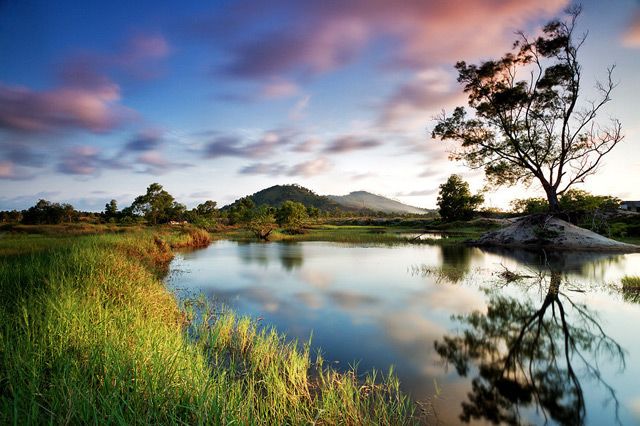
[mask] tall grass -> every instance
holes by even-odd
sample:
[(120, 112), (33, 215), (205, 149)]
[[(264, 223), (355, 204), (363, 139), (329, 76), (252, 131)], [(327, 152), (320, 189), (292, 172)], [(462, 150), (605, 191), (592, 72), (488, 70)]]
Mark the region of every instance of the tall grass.
[(338, 373), (324, 366), (320, 356), (313, 362), (308, 346), (289, 342), (272, 329), (259, 327), (249, 318), (238, 318), (231, 312), (218, 313), (206, 307), (198, 309), (180, 309), (175, 298), (164, 287), (161, 278), (172, 256), (169, 243), (150, 231), (128, 234), (109, 234), (60, 239), (44, 236), (4, 237), (0, 239), (0, 345), (0, 424), (69, 423), (160, 424), (169, 423), (207, 424), (403, 424), (415, 422), (412, 403), (399, 391), (398, 383), (392, 374), (379, 380), (372, 376), (359, 381), (356, 372)]
[(640, 290), (640, 276), (624, 276), (621, 280), (621, 282), (623, 286), (623, 288), (627, 289)]

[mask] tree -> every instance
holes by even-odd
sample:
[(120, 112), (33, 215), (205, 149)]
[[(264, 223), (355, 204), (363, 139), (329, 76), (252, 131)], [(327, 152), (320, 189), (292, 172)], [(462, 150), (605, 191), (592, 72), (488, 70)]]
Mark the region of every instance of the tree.
[(73, 206), (69, 204), (52, 203), (46, 200), (42, 199), (23, 213), (22, 222), (26, 224), (58, 224), (66, 220), (70, 222), (76, 218), (77, 213)]
[(276, 220), (275, 220), (273, 208), (266, 205), (261, 205), (260, 207), (254, 208), (248, 212), (248, 217), (249, 219), (246, 223), (246, 227), (253, 232), (255, 236), (263, 240), (268, 240), (269, 237), (272, 231), (276, 229)]
[(103, 217), (107, 220), (114, 219), (117, 217), (118, 210), (117, 205), (117, 201), (113, 198), (109, 203), (105, 204), (105, 208), (103, 213)]
[(131, 205), (133, 213), (143, 215), (150, 223), (154, 224), (165, 222), (169, 220), (181, 219), (187, 209), (184, 205), (176, 202), (173, 196), (163, 189), (162, 185), (153, 182), (147, 189), (146, 194), (138, 196)]
[(461, 179), (460, 176), (454, 174), (450, 176), (446, 182), (440, 186), (440, 190), (437, 202), (439, 209), (439, 213), (442, 218), (447, 221), (460, 220), (467, 220), (472, 218), (476, 208), (484, 202), (484, 198), (480, 194), (474, 195), (471, 194), (468, 183)]
[(308, 217), (307, 209), (303, 203), (287, 200), (277, 209), (275, 218), (279, 226), (291, 229), (300, 229)]
[(204, 218), (210, 219), (215, 217), (217, 214), (217, 202), (212, 200), (208, 200), (198, 205), (195, 210), (198, 215)]
[(251, 216), (251, 212), (255, 207), (255, 203), (250, 196), (247, 196), (235, 201), (229, 208), (227, 212), (227, 216), (230, 226), (241, 222), (246, 222), (250, 220)]
[[(576, 37), (574, 30), (581, 8), (574, 7), (567, 10), (567, 19), (550, 21), (542, 30), (542, 35), (531, 40), (521, 32), (512, 52), (498, 59), (471, 66), (462, 61), (457, 63), (458, 78), (468, 96), (468, 106), (476, 112), (474, 118), (468, 118), (463, 107), (457, 107), (449, 118), (444, 114), (438, 118), (432, 137), (461, 142), (459, 149), (452, 153), (452, 158), (465, 161), (472, 168), (483, 168), (490, 183), (500, 185), (521, 182), (528, 184), (537, 179), (545, 191), (551, 210), (557, 212), (562, 209), (557, 198), (572, 186), (595, 173), (603, 157), (623, 140), (621, 123), (614, 118), (607, 127), (596, 122), (597, 115), (611, 99), (610, 95), (615, 87), (612, 78), (613, 67), (609, 68), (606, 83), (597, 83), (597, 99), (581, 103), (580, 95), (582, 70), (578, 60), (578, 53), (587, 35)], [(521, 73), (526, 73), (526, 79), (520, 79)]]

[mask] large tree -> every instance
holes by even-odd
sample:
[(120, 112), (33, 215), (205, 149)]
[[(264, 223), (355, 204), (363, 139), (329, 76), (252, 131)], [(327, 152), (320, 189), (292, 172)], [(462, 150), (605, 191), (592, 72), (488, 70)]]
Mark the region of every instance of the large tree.
[(169, 220), (180, 219), (186, 210), (184, 205), (176, 202), (173, 196), (163, 189), (162, 185), (153, 182), (147, 189), (146, 193), (137, 197), (131, 205), (132, 211), (136, 214), (140, 214), (144, 216), (150, 224), (164, 223)]
[(597, 98), (581, 102), (582, 69), (578, 61), (578, 53), (587, 35), (575, 35), (576, 21), (581, 11), (578, 6), (567, 10), (566, 18), (548, 23), (537, 38), (531, 39), (521, 32), (512, 52), (505, 54), (502, 58), (471, 65), (462, 61), (457, 63), (458, 78), (468, 96), (468, 105), (476, 113), (469, 118), (464, 107), (457, 107), (451, 116), (442, 115), (437, 121), (432, 136), (444, 140), (453, 140), (461, 143), (451, 157), (464, 161), (473, 168), (484, 168), (488, 181), (497, 185), (538, 181), (544, 190), (552, 210), (559, 211), (558, 196), (596, 171), (603, 157), (623, 140), (620, 121), (613, 119), (606, 127), (595, 120), (608, 101), (615, 86), (612, 77), (613, 66), (607, 70), (607, 82), (596, 84)]

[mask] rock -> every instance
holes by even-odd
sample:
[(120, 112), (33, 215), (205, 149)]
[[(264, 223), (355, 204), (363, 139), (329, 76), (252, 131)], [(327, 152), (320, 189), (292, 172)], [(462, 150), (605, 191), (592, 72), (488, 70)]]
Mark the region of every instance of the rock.
[(478, 240), (471, 242), (472, 245), (483, 246), (496, 246), (511, 247), (583, 250), (625, 251), (627, 252), (640, 251), (640, 246), (620, 242), (608, 238), (586, 229), (574, 225), (550, 215), (531, 215), (516, 219), (513, 223), (503, 228), (483, 234)]

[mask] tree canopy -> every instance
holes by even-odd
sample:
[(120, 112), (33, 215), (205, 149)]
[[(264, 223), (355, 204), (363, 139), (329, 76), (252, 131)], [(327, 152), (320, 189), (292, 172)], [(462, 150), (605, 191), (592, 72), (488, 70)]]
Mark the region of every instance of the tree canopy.
[(133, 213), (142, 215), (152, 224), (162, 223), (171, 220), (179, 219), (184, 215), (186, 208), (184, 205), (176, 202), (173, 196), (163, 189), (162, 185), (153, 182), (147, 189), (146, 193), (137, 197), (134, 201), (131, 206)]
[(551, 210), (560, 211), (558, 197), (575, 184), (596, 172), (604, 156), (623, 140), (621, 123), (614, 118), (607, 126), (595, 121), (604, 106), (609, 103), (615, 84), (612, 79), (613, 66), (608, 69), (606, 82), (596, 84), (597, 95), (595, 99), (581, 102), (582, 70), (577, 55), (587, 36), (575, 34), (576, 22), (581, 11), (578, 6), (567, 10), (566, 19), (549, 21), (537, 38), (531, 39), (521, 32), (512, 52), (506, 53), (502, 58), (473, 65), (462, 61), (457, 63), (458, 79), (468, 96), (468, 105), (476, 114), (469, 118), (464, 107), (457, 107), (451, 116), (441, 115), (431, 135), (435, 138), (460, 142), (457, 148), (452, 154), (452, 158), (464, 161), (473, 168), (483, 168), (489, 182), (496, 185), (538, 182), (545, 191)]
[(287, 200), (277, 209), (275, 217), (279, 226), (291, 229), (300, 229), (304, 223), (308, 218), (308, 214), (307, 209), (303, 203)]
[(440, 186), (440, 190), (437, 201), (440, 216), (446, 221), (461, 220), (467, 220), (472, 218), (475, 210), (478, 206), (484, 202), (482, 195), (472, 195), (469, 188), (469, 184), (463, 180), (456, 174), (450, 176), (446, 182)]

